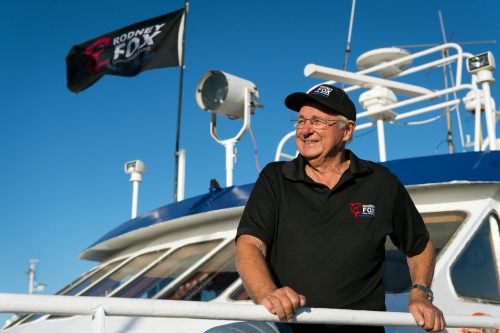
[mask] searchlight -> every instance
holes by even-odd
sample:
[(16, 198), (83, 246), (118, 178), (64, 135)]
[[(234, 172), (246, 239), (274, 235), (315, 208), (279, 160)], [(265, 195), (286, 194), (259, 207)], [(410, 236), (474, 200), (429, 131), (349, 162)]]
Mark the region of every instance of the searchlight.
[[(256, 85), (252, 82), (219, 70), (211, 70), (204, 75), (200, 80), (196, 89), (196, 100), (200, 108), (211, 113), (210, 134), (214, 140), (225, 147), (226, 153), (226, 186), (229, 187), (233, 185), (233, 171), (236, 157), (235, 148), (236, 144), (246, 132), (250, 126), (250, 119), (257, 107), (263, 107), (258, 103), (259, 95)], [(236, 136), (226, 139), (219, 138), (216, 133), (216, 120), (217, 114), (233, 119), (243, 119), (243, 124)]]

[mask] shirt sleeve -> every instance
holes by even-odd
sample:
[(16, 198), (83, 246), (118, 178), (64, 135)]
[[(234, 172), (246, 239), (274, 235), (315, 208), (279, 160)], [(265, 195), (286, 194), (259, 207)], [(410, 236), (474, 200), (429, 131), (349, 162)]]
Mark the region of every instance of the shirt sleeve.
[(429, 234), (422, 218), (405, 187), (398, 181), (396, 185), (396, 188), (394, 200), (392, 220), (393, 228), (393, 232), (389, 235), (392, 241), (406, 256), (411, 257), (420, 254), (425, 248), (429, 239)]
[(256, 182), (243, 212), (237, 231), (236, 239), (241, 235), (245, 234), (253, 236), (258, 238), (265, 243), (268, 248), (270, 248), (274, 235), (276, 216), (276, 197), (273, 188), (273, 173), (279, 172), (275, 166), (268, 164), (261, 172)]

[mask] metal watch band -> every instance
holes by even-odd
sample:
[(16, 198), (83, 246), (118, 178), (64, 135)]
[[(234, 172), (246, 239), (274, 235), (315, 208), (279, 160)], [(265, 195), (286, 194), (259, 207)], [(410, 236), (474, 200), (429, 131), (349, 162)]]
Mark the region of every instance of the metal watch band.
[(411, 288), (412, 289), (416, 288), (421, 290), (425, 292), (430, 302), (434, 301), (432, 300), (434, 299), (432, 290), (430, 288), (423, 285), (417, 284), (413, 284)]

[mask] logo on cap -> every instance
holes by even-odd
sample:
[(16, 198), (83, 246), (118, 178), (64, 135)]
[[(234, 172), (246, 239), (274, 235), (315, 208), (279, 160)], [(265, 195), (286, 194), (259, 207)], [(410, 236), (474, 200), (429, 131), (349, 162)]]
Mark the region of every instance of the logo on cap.
[(312, 93), (317, 94), (318, 94), (322, 95), (326, 97), (329, 97), (330, 94), (333, 90), (334, 89), (326, 86), (321, 85)]

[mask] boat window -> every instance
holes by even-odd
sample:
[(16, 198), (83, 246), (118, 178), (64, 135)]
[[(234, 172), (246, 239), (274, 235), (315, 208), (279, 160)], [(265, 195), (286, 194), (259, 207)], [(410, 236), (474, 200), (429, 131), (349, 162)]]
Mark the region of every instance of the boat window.
[(219, 295), (239, 277), (234, 263), (235, 249), (234, 243), (230, 242), (210, 259), (202, 265), (196, 269), (188, 276), (175, 288), (162, 297), (163, 299), (178, 300), (205, 301), (209, 301), (215, 298)]
[(190, 244), (173, 251), (173, 252), (150, 269), (113, 295), (115, 297), (142, 298), (151, 298), (198, 261), (209, 252), (215, 248), (222, 241), (219, 239), (205, 242)]
[(101, 278), (106, 275), (120, 265), (126, 259), (122, 259), (111, 263), (103, 267), (99, 268), (84, 275), (80, 278), (71, 283), (55, 294), (60, 295), (67, 295), (72, 296), (76, 295), (83, 290)]
[[(123, 259), (111, 263), (105, 266), (93, 269), (90, 271), (84, 274), (66, 286), (56, 293), (56, 295), (68, 295), (73, 296), (77, 294), (81, 291), (89, 286), (102, 277), (110, 272), (114, 269), (124, 261)], [(18, 324), (22, 324), (33, 321), (45, 315), (43, 314), (24, 314), (10, 324), (8, 327), (11, 327)]]
[(166, 250), (156, 251), (143, 254), (136, 257), (127, 263), (92, 287), (81, 294), (83, 296), (105, 296), (110, 295), (111, 291), (127, 282), (133, 276), (164, 254)]
[(451, 277), (454, 288), (458, 295), (469, 298), (481, 299), (481, 301), (500, 302), (499, 255), (500, 248), (499, 219), (494, 215), (489, 215), (482, 223), (478, 230), (464, 249), (451, 268)]
[(243, 286), (244, 285), (241, 285), (231, 294), (229, 298), (232, 300), (239, 301), (251, 300), (250, 296), (248, 294)]
[[(388, 237), (385, 244), (386, 251), (385, 256), (386, 256), (383, 279), (385, 291), (388, 293), (399, 293), (408, 291), (411, 286), (411, 279), (405, 255), (396, 248), (392, 243)], [(441, 212), (425, 213), (421, 214), (432, 239), (436, 252), (436, 257), (448, 243), (467, 216), (466, 212)]]

